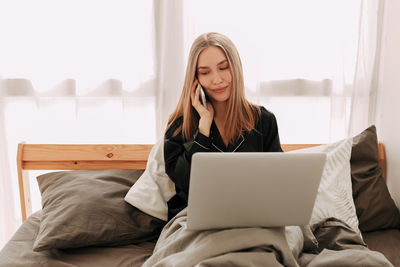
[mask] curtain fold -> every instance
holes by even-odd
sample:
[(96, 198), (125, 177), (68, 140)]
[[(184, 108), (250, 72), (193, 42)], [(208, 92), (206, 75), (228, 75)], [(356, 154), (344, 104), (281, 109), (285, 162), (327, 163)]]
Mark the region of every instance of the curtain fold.
[(16, 161), (11, 163), (8, 159), (8, 144), (5, 132), (5, 127), (4, 108), (5, 104), (4, 102), (4, 98), (0, 92), (0, 161), (0, 249), (4, 245), (6, 241), (10, 239), (12, 235), (20, 224), (20, 221), (16, 215), (16, 211), (18, 210), (18, 206), (15, 205), (15, 200), (18, 196), (13, 189), (13, 181), (11, 178), (10, 164), (16, 164)]
[(357, 59), (353, 84), (351, 102), (351, 113), (348, 128), (348, 135), (353, 136), (361, 132), (370, 125), (376, 123), (376, 112), (377, 100), (378, 80), (381, 46), (382, 41), (384, 1), (363, 0), (361, 4), (360, 12), (359, 33)]
[(172, 0), (168, 1), (158, 0), (154, 0), (154, 18), (156, 31), (155, 41), (157, 69), (156, 92), (156, 133), (157, 139), (162, 138), (169, 116), (173, 111), (177, 104), (180, 96), (183, 84), (185, 70), (183, 42), (184, 37), (183, 12), (183, 0)]

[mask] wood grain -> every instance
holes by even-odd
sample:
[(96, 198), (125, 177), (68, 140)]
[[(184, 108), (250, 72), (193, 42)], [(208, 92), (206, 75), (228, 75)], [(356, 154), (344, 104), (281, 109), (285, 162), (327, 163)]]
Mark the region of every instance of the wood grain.
[(55, 160), (59, 161), (96, 160), (103, 160), (107, 161), (122, 160), (128, 161), (135, 160), (147, 160), (150, 151), (153, 145), (116, 145), (112, 144), (103, 145), (89, 144), (77, 145), (73, 144), (69, 145), (65, 144), (24, 144), (24, 152), (23, 159), (26, 161), (51, 161)]
[(114, 161), (108, 160), (99, 161), (91, 160), (78, 160), (74, 161), (23, 161), (22, 165), (24, 170), (80, 170), (84, 169), (88, 170), (103, 169), (122, 169), (139, 170), (143, 170), (146, 168), (147, 160), (124, 160), (126, 161), (112, 160)]

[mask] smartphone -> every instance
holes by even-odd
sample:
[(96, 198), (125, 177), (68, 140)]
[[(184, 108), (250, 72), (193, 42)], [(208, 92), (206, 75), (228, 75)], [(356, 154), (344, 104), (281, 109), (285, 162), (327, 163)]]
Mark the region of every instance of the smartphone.
[(201, 101), (204, 107), (207, 108), (206, 96), (204, 90), (200, 84), (199, 83), (200, 87), (200, 95)]

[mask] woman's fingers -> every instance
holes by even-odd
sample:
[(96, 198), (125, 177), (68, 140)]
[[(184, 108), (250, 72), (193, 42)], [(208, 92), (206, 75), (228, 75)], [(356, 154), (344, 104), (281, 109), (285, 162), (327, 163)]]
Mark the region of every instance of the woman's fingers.
[(201, 87), (200, 83), (197, 82), (199, 81), (195, 81), (193, 85), (192, 91), (191, 94), (191, 101), (192, 105), (201, 117), (205, 117), (208, 120), (212, 121), (214, 114), (214, 110), (211, 103), (207, 103), (207, 107), (204, 106), (200, 100), (200, 95)]

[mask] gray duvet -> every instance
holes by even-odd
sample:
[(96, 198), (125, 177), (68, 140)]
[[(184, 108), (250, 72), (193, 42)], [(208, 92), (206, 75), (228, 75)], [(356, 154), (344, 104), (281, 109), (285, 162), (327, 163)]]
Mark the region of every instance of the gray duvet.
[(311, 242), (300, 227), (274, 228), (248, 228), (201, 231), (190, 231), (186, 229), (186, 208), (165, 226), (157, 243), (152, 256), (144, 263), (144, 267), (157, 266), (291, 266), (374, 266), (393, 266), (381, 253), (369, 250), (363, 241), (359, 233), (354, 232), (350, 227), (338, 220), (331, 218), (313, 227), (314, 236), (318, 244), (305, 250), (304, 244)]
[[(364, 243), (359, 234), (354, 232), (342, 222), (334, 219), (329, 219), (313, 227), (313, 235), (298, 227), (274, 228), (256, 228), (230, 229), (215, 231), (192, 232), (185, 229), (186, 221), (186, 214), (185, 209), (166, 225), (155, 247), (154, 243), (146, 242), (141, 244), (116, 247), (94, 247), (60, 250), (55, 249), (36, 252), (32, 250), (33, 243), (38, 232), (41, 214), (37, 213), (31, 216), (20, 228), (14, 236), (0, 252), (0, 266), (107, 266), (141, 266), (145, 261), (144, 266), (307, 266), (393, 266), (381, 253), (369, 250)], [(311, 239), (315, 236), (315, 241)], [(314, 244), (318, 240), (318, 245)]]

